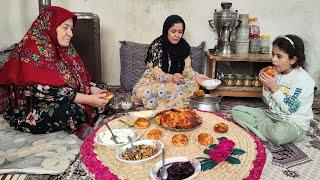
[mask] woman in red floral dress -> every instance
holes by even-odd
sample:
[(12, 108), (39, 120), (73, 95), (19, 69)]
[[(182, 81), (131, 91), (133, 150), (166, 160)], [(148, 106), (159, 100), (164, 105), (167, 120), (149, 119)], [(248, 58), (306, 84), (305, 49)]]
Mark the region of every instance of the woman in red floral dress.
[(51, 6), (44, 9), (34, 22), (19, 44), (15, 48), (10, 55), (0, 73), (0, 85), (4, 85), (9, 86), (11, 99), (9, 110), (5, 114), (5, 118), (13, 128), (25, 132), (40, 134), (64, 130), (70, 133), (74, 133), (80, 138), (85, 138), (91, 130), (97, 117), (93, 110), (95, 107), (100, 108), (105, 106), (110, 100), (103, 99), (105, 91), (96, 87), (90, 85), (90, 76), (81, 59), (70, 42), (73, 35), (73, 27), (77, 18), (72, 12), (59, 7)]

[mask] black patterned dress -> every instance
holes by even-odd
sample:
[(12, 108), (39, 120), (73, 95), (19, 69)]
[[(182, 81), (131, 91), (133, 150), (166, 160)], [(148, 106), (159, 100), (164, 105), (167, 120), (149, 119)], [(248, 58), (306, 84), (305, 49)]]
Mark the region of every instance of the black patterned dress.
[[(11, 96), (11, 105), (5, 115), (5, 119), (9, 122), (10, 126), (20, 131), (38, 134), (48, 133), (63, 130), (72, 133), (76, 130), (78, 126), (86, 122), (87, 122), (87, 116), (84, 109), (85, 109), (82, 105), (73, 103), (76, 93), (74, 89), (67, 87), (53, 87), (37, 84), (39, 85), (23, 86), (16, 87), (12, 86), (10, 88), (11, 91), (19, 91), (19, 93), (10, 93), (15, 95), (20, 94), (24, 96), (19, 98)], [(21, 99), (17, 102), (16, 99)], [(14, 106), (12, 103), (17, 103)]]

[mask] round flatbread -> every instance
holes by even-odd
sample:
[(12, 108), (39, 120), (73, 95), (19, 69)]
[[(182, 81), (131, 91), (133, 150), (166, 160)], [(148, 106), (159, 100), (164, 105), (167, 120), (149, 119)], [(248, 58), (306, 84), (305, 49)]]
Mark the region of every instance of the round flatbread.
[(148, 138), (151, 139), (157, 140), (161, 138), (162, 135), (162, 131), (158, 129), (153, 129), (152, 131), (151, 129), (148, 133)]
[(224, 123), (217, 123), (219, 124), (215, 124), (214, 127), (214, 131), (220, 133), (226, 133), (228, 130), (228, 125)]
[(150, 126), (150, 121), (148, 119), (144, 118), (138, 118), (134, 123), (134, 127), (137, 128), (146, 128)]
[(173, 145), (178, 147), (185, 146), (188, 144), (188, 137), (186, 135), (182, 134), (177, 134), (173, 136), (172, 139), (172, 143)]
[(206, 133), (202, 133), (198, 135), (198, 141), (201, 145), (205, 145), (205, 146), (209, 145), (213, 143), (213, 136), (209, 134)]

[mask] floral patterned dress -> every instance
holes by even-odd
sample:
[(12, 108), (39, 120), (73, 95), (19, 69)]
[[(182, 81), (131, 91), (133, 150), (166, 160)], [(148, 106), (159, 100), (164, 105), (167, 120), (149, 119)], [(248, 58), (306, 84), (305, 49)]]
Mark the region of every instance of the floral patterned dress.
[[(132, 92), (132, 101), (142, 104), (149, 109), (161, 109), (159, 110), (175, 108), (187, 107), (189, 102), (189, 98), (199, 87), (198, 83), (196, 82), (194, 77), (197, 73), (192, 69), (191, 64), (191, 59), (187, 58), (185, 61), (185, 66), (182, 74), (184, 77), (184, 82), (180, 84), (169, 82), (169, 78), (171, 74), (163, 72), (161, 68), (162, 47), (161, 41), (156, 41), (158, 42), (153, 43), (150, 48), (152, 52), (152, 60), (147, 65), (147, 67), (141, 78), (139, 80), (135, 85)], [(158, 66), (154, 66), (155, 63)]]
[[(11, 127), (21, 131), (28, 132), (36, 134), (41, 134), (53, 132), (61, 130), (65, 130), (72, 134), (78, 126), (86, 122), (87, 122), (87, 116), (85, 112), (85, 108), (79, 104), (72, 103), (76, 95), (76, 91), (74, 89), (67, 87), (52, 87), (45, 85), (41, 85), (20, 86), (15, 89), (21, 92), (16, 94), (23, 94), (18, 103), (18, 105), (13, 108), (11, 106), (8, 111), (5, 113), (5, 117), (9, 123)], [(9, 98), (14, 100), (14, 97)], [(11, 85), (11, 91), (13, 88)]]
[(38, 16), (20, 42), (14, 48), (0, 72), (0, 85), (8, 86), (10, 90), (10, 106), (5, 115), (5, 119), (9, 122), (10, 126), (22, 131), (37, 134), (48, 133), (60, 130), (64, 130), (73, 133), (82, 138), (90, 127), (94, 125), (96, 118), (93, 113), (93, 106), (75, 104), (73, 101), (77, 93), (90, 94), (90, 75), (82, 61), (79, 55), (71, 44), (66, 47), (59, 44), (57, 37), (57, 27), (70, 18), (75, 19), (75, 14), (65, 9), (55, 6), (47, 6)]

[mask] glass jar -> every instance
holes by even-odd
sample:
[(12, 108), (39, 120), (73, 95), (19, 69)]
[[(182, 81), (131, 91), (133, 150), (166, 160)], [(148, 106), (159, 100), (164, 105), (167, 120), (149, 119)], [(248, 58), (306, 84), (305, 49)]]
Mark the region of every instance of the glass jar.
[(226, 86), (234, 86), (235, 84), (235, 80), (233, 75), (232, 74), (228, 74), (226, 77)]
[(254, 77), (253, 85), (254, 87), (258, 87), (262, 86), (262, 84), (260, 80), (259, 81), (259, 77), (260, 76), (256, 75)]
[(241, 42), (235, 41), (235, 53), (238, 54), (247, 54), (249, 51), (249, 38), (247, 41)]
[(260, 41), (261, 43), (260, 34), (260, 30), (257, 18), (256, 16), (250, 16), (249, 19), (250, 23), (249, 27), (250, 25), (249, 38), (250, 36), (249, 49), (249, 53), (253, 53), (256, 54), (260, 52)]
[(249, 35), (250, 27), (248, 22), (249, 16), (248, 14), (239, 14), (239, 16), (238, 20), (240, 24), (239, 25), (236, 30), (236, 41), (239, 42), (247, 42), (249, 39)]
[(270, 52), (270, 36), (269, 34), (265, 34), (261, 36), (260, 52), (262, 54), (269, 54)]
[(243, 86), (244, 75), (243, 77), (243, 75), (237, 75), (236, 78), (235, 82), (235, 86)]
[(259, 36), (254, 37), (250, 38), (249, 47), (249, 53), (258, 54), (260, 51), (260, 46), (261, 40)]
[(252, 86), (252, 76), (247, 75), (246, 77), (245, 75), (245, 79), (243, 84), (245, 85), (243, 86), (250, 87)]
[(249, 24), (250, 28), (249, 33), (250, 38), (260, 36), (260, 29), (258, 21), (256, 16), (250, 16), (249, 19)]

